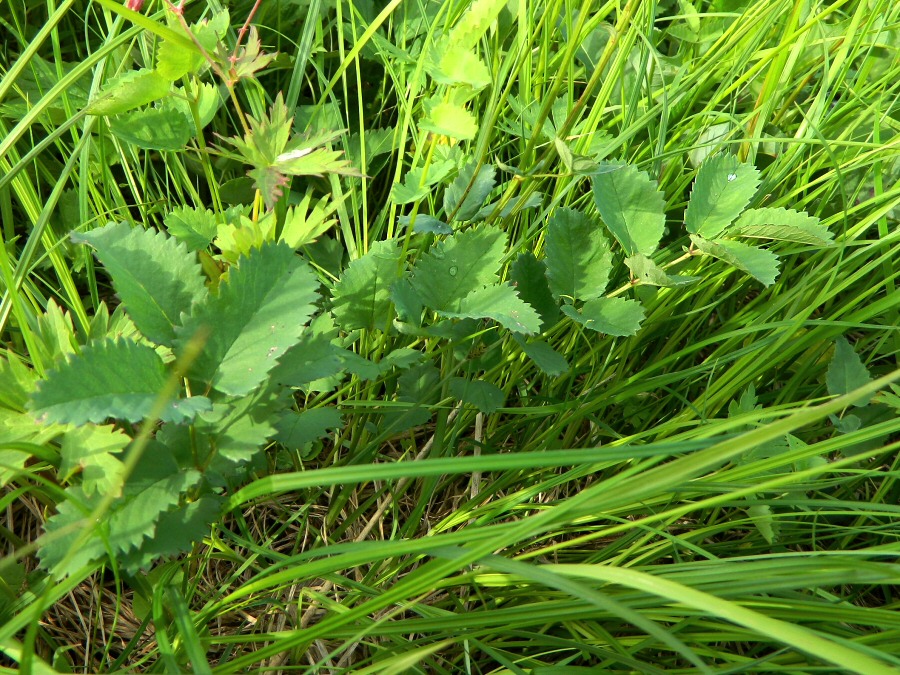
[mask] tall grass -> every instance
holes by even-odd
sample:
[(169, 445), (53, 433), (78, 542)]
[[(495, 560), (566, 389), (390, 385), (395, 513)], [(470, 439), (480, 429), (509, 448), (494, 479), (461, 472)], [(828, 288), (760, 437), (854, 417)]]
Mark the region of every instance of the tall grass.
[[(522, 250), (542, 251), (546, 218), (560, 206), (589, 207), (588, 181), (566, 168), (552, 140), (558, 135), (575, 155), (627, 160), (659, 179), (670, 215), (664, 260), (675, 260), (689, 242), (678, 227), (699, 162), (712, 152), (733, 152), (763, 170), (759, 204), (808, 211), (836, 233), (834, 247), (783, 247), (780, 278), (768, 288), (708, 259), (692, 259), (679, 270), (702, 278), (688, 289), (639, 289), (648, 317), (634, 338), (601, 338), (560, 322), (548, 340), (573, 365), (566, 377), (545, 378), (503, 339), (484, 334), (473, 353), (488, 380), (508, 393), (507, 407), (489, 415), (448, 405), (435, 423), (397, 437), (381, 436), (366, 424), (386, 384), (352, 379), (330, 392), (308, 392), (306, 405), (338, 402), (346, 423), (312, 459), (271, 449), (269, 470), (229, 497), (228, 514), (191, 553), (140, 575), (121, 575), (114, 566), (56, 584), (36, 568), (34, 541), (62, 491), (49, 477), (53, 454), (35, 446), (31, 463), (3, 487), (0, 641), (10, 672), (47, 663), (62, 671), (539, 673), (544, 672), (894, 672), (900, 665), (897, 611), (897, 406), (883, 393), (856, 428), (837, 428), (853, 400), (829, 398), (825, 380), (835, 337), (847, 336), (884, 393), (900, 359), (898, 272), (900, 7), (890, 0), (679, 2), (509, 2), (478, 47), (495, 80), (469, 105), (480, 121), (476, 139), (453, 145), (418, 127), (435, 86), (425, 71), (430, 46), (463, 17), (469, 2), (261, 3), (254, 18), (266, 49), (282, 56), (236, 92), (243, 111), (258, 116), (279, 91), (311, 129), (348, 129), (341, 142), (365, 177), (310, 180), (339, 203), (335, 233), (307, 251), (326, 278), (382, 238), (401, 235), (391, 186), (449, 153), (501, 167), (510, 183), (496, 198), (543, 194), (541, 206), (491, 220)], [(67, 235), (119, 219), (160, 226), (164, 215), (182, 204), (222, 209), (241, 188), (244, 168), (207, 152), (214, 136), (177, 152), (142, 152), (111, 134), (104, 120), (83, 114), (85, 102), (114, 74), (150, 60), (154, 37), (99, 4), (30, 2), (0, 4), (5, 39), (0, 58), (0, 214), (3, 224), (1, 325), (6, 354), (43, 373), (66, 347), (50, 344), (47, 311), (59, 304), (82, 337), (109, 291), (105, 275)], [(363, 355), (388, 352), (400, 338), (361, 334), (353, 346)], [(240, 133), (238, 114), (226, 101), (212, 124), (221, 137)], [(230, 4), (232, 46), (253, 3)], [(220, 9), (218, 0), (186, 7), (190, 20)], [(418, 204), (418, 213), (437, 213), (442, 204), (435, 193)], [(16, 432), (0, 418), (0, 442), (13, 447)], [(164, 8), (149, 1), (144, 12), (159, 19)], [(424, 340), (421, 349), (451, 349)]]

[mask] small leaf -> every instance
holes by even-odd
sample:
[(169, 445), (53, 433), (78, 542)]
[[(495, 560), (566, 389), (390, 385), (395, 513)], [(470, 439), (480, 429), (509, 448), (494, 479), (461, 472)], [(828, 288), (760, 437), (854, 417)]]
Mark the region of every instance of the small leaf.
[(438, 183), (446, 177), (455, 166), (454, 162), (450, 160), (438, 160), (428, 165), (428, 174), (424, 174), (425, 168), (418, 168), (410, 170), (404, 177), (403, 182), (394, 185), (392, 191), (392, 198), (395, 204), (401, 205), (418, 201), (429, 195), (431, 191), (429, 187)]
[(123, 113), (151, 102), (161, 99), (169, 93), (171, 85), (170, 81), (155, 71), (143, 69), (128, 72), (121, 76), (108, 81), (101, 90), (91, 101), (85, 110), (89, 115), (105, 116)]
[(59, 471), (61, 479), (68, 480), (75, 473), (80, 471), (82, 478), (82, 488), (87, 497), (95, 494), (121, 496), (124, 472), (124, 465), (115, 455), (119, 453), (131, 442), (131, 438), (111, 425), (103, 426), (87, 426), (68, 430), (64, 435), (60, 450), (61, 463)]
[(478, 129), (477, 122), (473, 114), (466, 110), (463, 106), (449, 102), (440, 102), (431, 106), (425, 119), (420, 122), (420, 128), (438, 135), (457, 139), (468, 140), (476, 136)]
[(276, 425), (277, 433), (274, 439), (289, 449), (302, 450), (305, 445), (327, 435), (330, 430), (340, 428), (342, 424), (342, 418), (339, 412), (334, 407), (324, 407), (322, 408), (314, 408), (297, 413), (290, 410)]
[(584, 300), (598, 297), (605, 291), (612, 265), (612, 261), (608, 243), (599, 226), (581, 212), (559, 207), (550, 219), (546, 235), (546, 262), (550, 287), (555, 296)]
[(382, 330), (389, 325), (391, 317), (390, 312), (392, 303), (390, 289), (399, 278), (400, 270), (400, 250), (395, 240), (375, 242), (365, 255), (351, 262), (333, 289), (332, 310), (335, 317), (341, 326), (348, 331), (360, 328), (371, 330), (377, 329)]
[(426, 66), (427, 72), (437, 83), (450, 86), (459, 85), (465, 85), (469, 87), (472, 95), (490, 85), (492, 81), (491, 73), (487, 66), (474, 52), (451, 48), (445, 43), (439, 45), (434, 51)]
[(448, 47), (457, 52), (472, 50), (497, 18), (499, 14), (506, 5), (506, 0), (474, 0), (463, 15), (460, 21), (454, 26), (449, 35), (448, 42)]
[(771, 285), (778, 276), (778, 257), (770, 251), (729, 240), (722, 240), (708, 241), (695, 235), (691, 235), (691, 240), (695, 247), (701, 252), (724, 261), (748, 273), (766, 286)]
[(289, 386), (299, 387), (320, 379), (336, 375), (344, 369), (338, 356), (340, 349), (332, 343), (338, 332), (329, 313), (318, 315), (303, 333), (297, 343), (287, 351), (271, 374), (272, 381)]
[(486, 164), (481, 166), (475, 174), (477, 164), (473, 162), (465, 166), (454, 181), (447, 188), (444, 194), (444, 210), (447, 217), (460, 221), (468, 221), (478, 213), (487, 197), (494, 188), (496, 184), (495, 178), (496, 170), (492, 165)]
[(670, 275), (660, 268), (650, 259), (640, 254), (625, 258), (625, 263), (634, 278), (645, 285), (664, 287), (675, 287), (687, 285), (697, 281), (700, 277)]
[(145, 150), (176, 151), (184, 149), (194, 134), (195, 128), (193, 121), (178, 110), (171, 108), (149, 108), (120, 115), (110, 120), (110, 131), (120, 140)]
[(530, 305), (539, 314), (541, 321), (541, 328), (545, 330), (553, 325), (559, 317), (559, 310), (557, 301), (553, 297), (546, 275), (547, 271), (546, 265), (542, 261), (538, 261), (532, 253), (526, 252), (519, 255), (510, 267), (510, 279), (521, 299)]
[(449, 382), (449, 391), (453, 397), (476, 408), (484, 414), (491, 414), (503, 405), (506, 398), (505, 392), (489, 382), (477, 379), (473, 380), (459, 377), (452, 377)]
[(192, 315), (179, 330), (178, 346), (181, 351), (199, 330), (208, 332), (209, 337), (202, 352), (191, 365), (190, 376), (212, 385), (221, 392), (233, 395), (246, 395), (265, 380), (269, 372), (288, 348), (297, 342), (314, 310), (314, 304), (318, 297), (318, 281), (310, 269), (284, 243), (269, 243), (240, 260), (236, 268), (230, 269), (227, 281), (219, 284), (219, 293), (198, 306)]
[(172, 211), (164, 217), (164, 223), (169, 234), (185, 244), (189, 250), (198, 251), (206, 249), (216, 236), (218, 226), (215, 216), (211, 210), (182, 206)]
[(594, 200), (603, 221), (623, 248), (629, 257), (639, 253), (648, 256), (656, 250), (664, 231), (665, 221), (665, 201), (656, 184), (646, 172), (639, 171), (634, 165), (604, 163), (600, 166), (605, 169), (614, 167), (618, 170), (598, 172), (593, 179), (593, 190)]
[(755, 194), (759, 184), (759, 172), (754, 166), (740, 162), (735, 156), (728, 154), (721, 154), (708, 159), (699, 168), (685, 215), (685, 225), (688, 232), (709, 239), (714, 238), (727, 228), (741, 213)]
[[(843, 337), (838, 337), (835, 342), (834, 354), (829, 365), (826, 376), (827, 392), (833, 396), (843, 395), (869, 383), (872, 379), (866, 368), (847, 340)], [(853, 404), (859, 407), (865, 406), (871, 401), (871, 397)]]
[(540, 331), (540, 318), (535, 310), (518, 296), (513, 288), (507, 284), (487, 286), (474, 290), (464, 298), (455, 312), (439, 310), (440, 314), (449, 318), (466, 319), (490, 318), (509, 330), (525, 334), (534, 334)]
[(416, 261), (411, 279), (412, 288), (427, 307), (438, 310), (457, 311), (460, 302), (471, 292), (497, 281), (497, 271), (506, 248), (506, 234), (497, 228), (480, 225), (453, 235), (438, 243)]
[(416, 214), (414, 218), (406, 215), (398, 217), (398, 224), (404, 227), (408, 227), (411, 221), (413, 223), (413, 228), (415, 233), (427, 233), (444, 235), (453, 233), (453, 229), (441, 220), (425, 214)]
[(312, 193), (308, 192), (301, 201), (287, 210), (281, 232), (280, 239), (294, 249), (314, 243), (319, 237), (333, 227), (336, 221), (330, 217), (338, 206), (330, 201), (330, 197), (326, 195), (312, 204)]
[[(79, 425), (89, 422), (99, 423), (111, 417), (137, 423), (150, 414), (168, 379), (162, 360), (152, 347), (130, 341), (108, 339), (85, 346), (80, 355), (74, 356), (49, 371), (30, 400), (29, 409), (43, 422), (55, 422)], [(187, 399), (174, 399), (167, 404), (159, 418), (164, 421), (184, 421), (190, 419), (200, 410), (209, 406), (209, 401), (201, 396)]]
[(558, 352), (545, 342), (539, 341), (533, 341), (529, 342), (519, 341), (519, 343), (525, 353), (538, 367), (541, 371), (550, 376), (559, 376), (564, 374), (569, 371), (570, 366), (565, 357)]
[(182, 314), (190, 311), (192, 306), (207, 294), (200, 266), (194, 254), (189, 253), (183, 244), (155, 230), (132, 227), (121, 221), (72, 237), (74, 241), (86, 243), (95, 248), (97, 256), (112, 278), (113, 285), (132, 319), (144, 336), (159, 344), (172, 345), (175, 337), (175, 325), (180, 323)]
[(134, 571), (149, 568), (154, 561), (163, 556), (174, 556), (191, 550), (193, 546), (209, 534), (211, 524), (220, 518), (223, 499), (217, 496), (206, 495), (196, 500), (161, 513), (155, 528), (156, 536), (142, 542), (140, 548), (127, 554), (118, 556), (125, 568)]
[(644, 318), (643, 308), (639, 302), (635, 300), (620, 298), (604, 298), (587, 301), (580, 312), (570, 305), (565, 305), (561, 308), (566, 315), (591, 330), (614, 336), (631, 336), (637, 333)]
[(729, 230), (729, 236), (786, 241), (810, 245), (825, 246), (831, 245), (834, 235), (826, 228), (821, 225), (819, 220), (805, 213), (782, 208), (747, 209)]

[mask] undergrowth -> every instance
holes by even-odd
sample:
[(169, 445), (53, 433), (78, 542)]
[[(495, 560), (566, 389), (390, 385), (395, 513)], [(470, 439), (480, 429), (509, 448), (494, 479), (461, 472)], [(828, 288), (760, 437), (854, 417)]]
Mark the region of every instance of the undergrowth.
[(318, 672), (529, 673), (552, 672), (893, 672), (900, 665), (893, 585), (897, 584), (898, 319), (897, 260), (900, 8), (888, 0), (568, 3), (552, 1), (206, 3), (26, 2), (0, 6), (0, 191), (2, 299), (0, 306), (0, 538), (0, 649), (3, 672)]

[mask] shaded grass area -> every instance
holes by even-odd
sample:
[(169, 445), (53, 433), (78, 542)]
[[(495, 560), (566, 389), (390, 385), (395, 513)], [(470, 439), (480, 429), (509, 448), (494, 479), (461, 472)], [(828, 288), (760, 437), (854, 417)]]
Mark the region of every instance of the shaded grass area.
[[(63, 494), (51, 453), (35, 447), (33, 460), (3, 486), (0, 642), (12, 668), (42, 661), (77, 671), (534, 673), (548, 667), (636, 672), (892, 672), (900, 664), (896, 636), (898, 407), (885, 380), (866, 409), (829, 401), (826, 379), (835, 339), (845, 335), (873, 377), (892, 375), (898, 362), (897, 154), (900, 10), (890, 2), (509, 3), (477, 45), (495, 80), (468, 105), (478, 119), (477, 136), (456, 145), (422, 128), (426, 99), (439, 90), (424, 72), (431, 45), (461, 20), (469, 2), (340, 4), (313, 2), (261, 5), (255, 19), (265, 49), (281, 56), (221, 106), (210, 127), (179, 151), (143, 151), (114, 134), (106, 120), (80, 111), (117, 71), (151, 63), (157, 46), (150, 35), (98, 4), (3, 5), (0, 17), (9, 36), (0, 49), (0, 214), (3, 224), (1, 325), (7, 358), (18, 357), (41, 375), (66, 351), (45, 317), (53, 301), (69, 311), (75, 335), (84, 337), (101, 301), (116, 302), (104, 271), (67, 236), (119, 219), (163, 227), (163, 217), (181, 204), (221, 210), (247, 200), (246, 167), (208, 151), (218, 137), (239, 134), (241, 113), (259, 116), (281, 90), (301, 129), (349, 129), (338, 141), (364, 178), (296, 178), (276, 211), (310, 190), (338, 201), (335, 229), (306, 251), (327, 284), (376, 240), (404, 234), (398, 215), (442, 213), (439, 188), (412, 205), (397, 204), (391, 189), (414, 169), (430, 170), (444, 156), (497, 165), (509, 183), (491, 195), (499, 199), (541, 194), (540, 206), (491, 221), (510, 235), (511, 251), (544, 251), (546, 218), (561, 206), (591, 209), (590, 184), (567, 165), (556, 138), (577, 158), (628, 160), (658, 179), (667, 204), (664, 262), (678, 258), (689, 243), (679, 226), (698, 164), (709, 153), (732, 152), (763, 171), (754, 206), (784, 206), (816, 215), (836, 236), (834, 247), (779, 245), (781, 276), (767, 289), (716, 260), (691, 258), (681, 271), (702, 277), (688, 289), (637, 288), (648, 317), (631, 338), (599, 336), (560, 321), (545, 337), (572, 365), (563, 377), (546, 377), (506, 339), (486, 332), (462, 358), (508, 394), (504, 409), (488, 415), (443, 400), (437, 419), (396, 436), (372, 432), (373, 409), (397, 383), (349, 377), (331, 390), (300, 393), (300, 406), (339, 405), (344, 426), (306, 454), (267, 446), (267, 467), (229, 498), (227, 513), (192, 552), (134, 576), (106, 564), (57, 583), (39, 571), (32, 544)], [(351, 344), (364, 357), (408, 345), (398, 335), (361, 332)], [(252, 5), (235, 3), (225, 43), (232, 47)], [(414, 345), (451, 363), (454, 345), (435, 340)], [(190, 21), (221, 9), (212, 2), (186, 8)], [(630, 283), (624, 267), (610, 287)]]

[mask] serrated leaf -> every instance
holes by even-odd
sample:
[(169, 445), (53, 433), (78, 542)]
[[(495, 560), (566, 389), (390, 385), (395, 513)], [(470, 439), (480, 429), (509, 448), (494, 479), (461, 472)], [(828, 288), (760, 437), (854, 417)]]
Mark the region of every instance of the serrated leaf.
[(105, 116), (123, 113), (162, 98), (170, 92), (171, 82), (154, 70), (141, 69), (129, 72), (121, 76), (108, 81), (101, 90), (91, 101), (85, 110), (89, 115)]
[(256, 396), (247, 396), (228, 404), (214, 404), (213, 411), (204, 417), (204, 421), (209, 422), (209, 432), (213, 436), (217, 458), (228, 463), (239, 464), (252, 461), (271, 437), (275, 435), (273, 402), (268, 400), (258, 401)]
[(527, 303), (539, 314), (541, 322), (541, 328), (546, 329), (554, 324), (559, 316), (558, 302), (554, 299), (547, 278), (547, 267), (542, 261), (538, 261), (532, 253), (524, 252), (517, 257), (510, 268), (510, 279), (521, 299)]
[(403, 182), (394, 185), (392, 191), (392, 198), (395, 204), (401, 205), (414, 202), (422, 199), (430, 194), (429, 187), (438, 183), (446, 177), (455, 166), (453, 161), (446, 159), (432, 162), (428, 167), (428, 171), (425, 175), (425, 168), (418, 168), (410, 170), (404, 177)]
[(342, 417), (335, 407), (324, 407), (305, 410), (298, 413), (289, 410), (276, 425), (277, 433), (274, 439), (289, 449), (301, 450), (306, 444), (326, 436), (330, 430), (342, 427)]
[(162, 102), (161, 108), (181, 112), (191, 123), (191, 137), (196, 136), (198, 130), (194, 120), (192, 108), (196, 107), (197, 116), (200, 130), (204, 128), (211, 122), (222, 103), (223, 99), (219, 91), (213, 84), (194, 81), (189, 90), (184, 87), (175, 87), (173, 95)]
[(580, 312), (570, 305), (566, 305), (561, 308), (565, 314), (588, 329), (614, 336), (631, 336), (637, 333), (644, 318), (643, 306), (636, 300), (620, 298), (603, 298), (591, 300), (585, 303)]
[(285, 351), (297, 342), (314, 310), (314, 304), (318, 298), (316, 277), (288, 246), (282, 243), (269, 243), (240, 260), (229, 272), (227, 281), (220, 284), (218, 295), (209, 297), (195, 311), (179, 331), (178, 347), (181, 351), (197, 332), (209, 333), (203, 352), (192, 363), (190, 375), (213, 386), (221, 392), (233, 395), (245, 395), (262, 383)]
[(608, 243), (597, 224), (581, 212), (565, 208), (558, 208), (550, 218), (546, 235), (546, 265), (550, 287), (555, 296), (585, 300), (598, 297), (605, 291), (612, 266), (612, 258)]
[(461, 105), (450, 102), (439, 102), (432, 105), (428, 111), (427, 116), (420, 122), (419, 127), (424, 130), (429, 131), (437, 135), (464, 140), (470, 140), (476, 136), (478, 129), (476, 118)]
[(525, 353), (538, 367), (541, 371), (550, 376), (559, 376), (564, 374), (569, 371), (570, 366), (565, 357), (555, 350), (547, 343), (540, 341), (533, 341), (529, 342), (519, 341), (519, 343)]
[(69, 430), (64, 434), (60, 450), (61, 459), (59, 473), (62, 480), (69, 480), (74, 473), (80, 471), (82, 479), (81, 487), (87, 496), (95, 494), (121, 496), (124, 465), (115, 455), (121, 452), (131, 441), (128, 436), (111, 425), (103, 426), (89, 425)]
[(617, 169), (598, 172), (593, 179), (593, 192), (594, 200), (603, 221), (623, 248), (628, 257), (638, 253), (649, 256), (657, 249), (665, 227), (665, 201), (656, 184), (646, 172), (639, 171), (635, 165), (604, 163), (600, 167)]
[(91, 245), (95, 250), (97, 256), (112, 278), (114, 287), (135, 324), (145, 337), (159, 344), (172, 345), (175, 337), (174, 326), (180, 323), (182, 314), (190, 312), (192, 306), (207, 295), (201, 268), (194, 254), (189, 253), (184, 244), (157, 231), (131, 227), (125, 223), (113, 223), (83, 234), (73, 234), (73, 240)]
[(462, 300), (457, 311), (438, 310), (441, 315), (449, 318), (466, 319), (478, 319), (485, 318), (492, 319), (511, 331), (526, 334), (533, 334), (539, 332), (541, 324), (539, 316), (535, 310), (521, 299), (512, 287), (506, 284), (488, 286), (472, 291)]
[(469, 6), (461, 19), (450, 32), (448, 40), (448, 47), (455, 51), (468, 51), (473, 49), (506, 5), (506, 0), (475, 0)]
[[(521, 196), (517, 199), (511, 200), (502, 207), (496, 216), (501, 219), (506, 218), (515, 213), (519, 213), (529, 209), (541, 207), (544, 196), (541, 192), (533, 192), (525, 196)], [(499, 205), (500, 199), (489, 203), (482, 207), (470, 220), (474, 222), (479, 222), (484, 220), (491, 216)]]
[(280, 239), (288, 244), (291, 248), (296, 249), (313, 243), (323, 234), (333, 227), (336, 221), (330, 217), (336, 209), (336, 204), (330, 202), (330, 196), (322, 197), (313, 204), (311, 192), (307, 192), (303, 199), (296, 205), (289, 208), (286, 213)]
[(811, 245), (826, 246), (832, 243), (833, 235), (828, 229), (822, 226), (817, 218), (795, 210), (782, 208), (746, 209), (729, 231), (729, 236), (786, 241)]
[[(173, 82), (190, 73), (200, 74), (208, 65), (208, 61), (199, 49), (185, 49), (182, 45), (170, 40), (163, 39), (157, 52), (156, 71), (163, 77)], [(189, 26), (193, 37), (208, 53), (213, 53), (220, 37), (214, 24), (203, 22)], [(170, 21), (170, 28), (190, 40), (183, 27), (176, 21)]]
[(700, 277), (670, 275), (660, 268), (650, 259), (640, 254), (625, 258), (625, 263), (631, 272), (633, 278), (645, 285), (664, 287), (675, 287), (688, 285), (697, 281)]
[(411, 221), (413, 224), (413, 231), (419, 233), (427, 233), (444, 235), (453, 233), (453, 229), (441, 220), (425, 214), (416, 214), (414, 221), (412, 216), (407, 215), (398, 217), (398, 224), (404, 227), (408, 227)]
[(374, 242), (365, 255), (351, 262), (334, 287), (332, 294), (332, 311), (340, 326), (348, 331), (360, 328), (369, 330), (384, 329), (389, 325), (391, 317), (391, 288), (400, 276), (399, 260), (401, 252), (395, 240)]
[(110, 130), (120, 140), (145, 150), (175, 151), (184, 149), (194, 134), (194, 122), (178, 110), (170, 108), (150, 108), (120, 115), (110, 120)]
[(218, 225), (215, 216), (211, 210), (184, 206), (175, 209), (165, 216), (164, 223), (169, 234), (185, 244), (189, 250), (197, 251), (206, 249), (216, 236)]
[(448, 218), (460, 221), (468, 221), (478, 213), (487, 197), (494, 188), (496, 184), (495, 178), (496, 170), (492, 165), (484, 164), (476, 171), (476, 162), (465, 166), (454, 181), (446, 189), (444, 195), (444, 211)]
[(503, 405), (506, 395), (503, 391), (491, 383), (478, 379), (472, 380), (460, 377), (452, 377), (449, 382), (449, 391), (453, 397), (476, 408), (484, 414), (491, 414)]
[(490, 85), (492, 81), (491, 72), (482, 60), (474, 52), (448, 48), (447, 44), (440, 44), (433, 52), (426, 66), (428, 73), (437, 83), (450, 86), (459, 85), (469, 86), (472, 95)]
[(285, 353), (271, 374), (272, 381), (289, 386), (298, 387), (320, 379), (336, 375), (344, 369), (338, 356), (339, 348), (331, 342), (338, 333), (329, 313), (318, 315), (303, 333), (298, 342)]
[(777, 277), (779, 264), (777, 256), (770, 251), (746, 245), (742, 243), (729, 240), (721, 240), (709, 241), (691, 234), (691, 241), (697, 250), (728, 263), (748, 273), (766, 286), (771, 285)]
[(734, 155), (722, 154), (707, 159), (699, 168), (685, 215), (685, 225), (688, 232), (709, 239), (714, 238), (726, 229), (741, 213), (755, 194), (760, 182), (758, 170), (752, 165), (740, 162)]
[[(111, 417), (137, 423), (150, 414), (168, 378), (163, 361), (152, 347), (130, 341), (108, 339), (95, 342), (83, 348), (81, 354), (74, 356), (50, 370), (29, 401), (29, 410), (44, 423), (53, 422), (79, 425), (91, 422), (100, 423)], [(174, 399), (167, 404), (159, 418), (164, 421), (180, 422), (188, 420), (210, 404), (203, 396), (185, 399)]]
[(416, 261), (410, 281), (417, 295), (427, 307), (438, 310), (457, 311), (462, 300), (472, 291), (497, 282), (497, 271), (506, 248), (506, 234), (501, 230), (481, 225), (455, 234), (438, 243)]
[[(826, 374), (826, 382), (828, 393), (834, 396), (844, 395), (872, 381), (871, 376), (860, 358), (849, 343), (844, 337), (838, 337), (835, 341), (835, 349)], [(858, 407), (865, 406), (871, 401), (871, 397), (853, 404)]]

